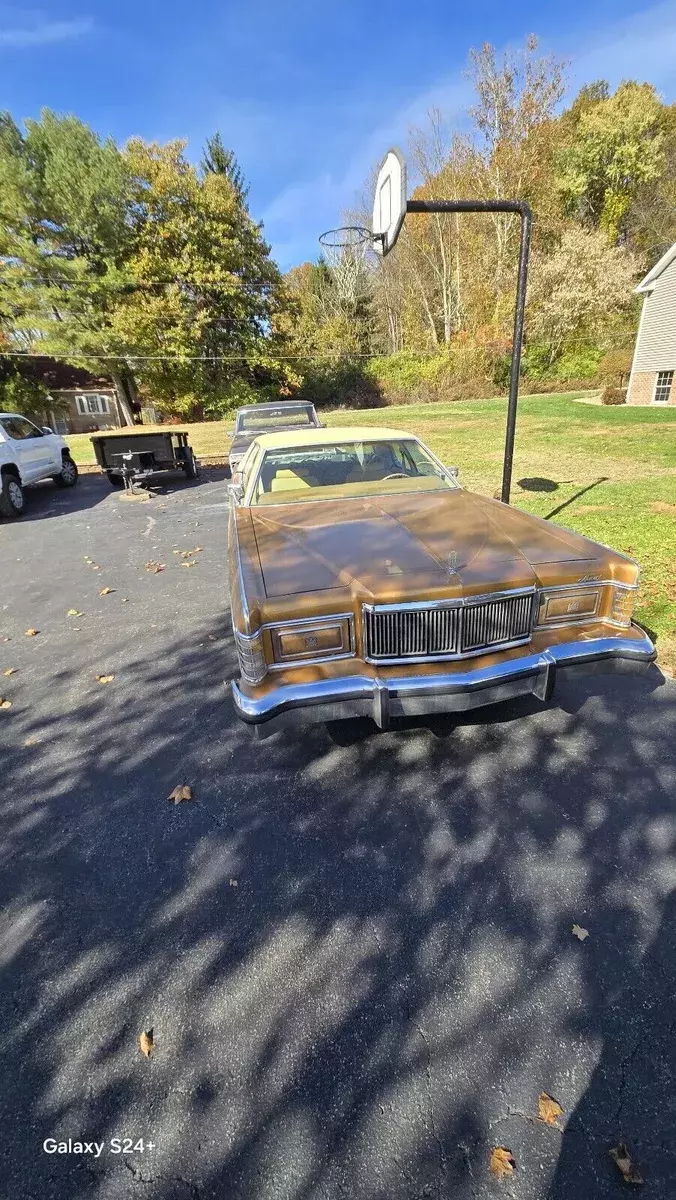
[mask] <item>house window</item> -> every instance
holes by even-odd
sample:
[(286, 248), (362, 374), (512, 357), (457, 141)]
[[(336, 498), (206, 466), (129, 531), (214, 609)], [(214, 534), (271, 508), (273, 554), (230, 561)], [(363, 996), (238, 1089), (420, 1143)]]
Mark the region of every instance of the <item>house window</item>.
[(109, 414), (108, 398), (104, 395), (96, 394), (83, 394), (76, 397), (78, 413), (83, 416), (88, 416), (94, 414)]
[(668, 403), (670, 396), (674, 374), (674, 370), (657, 372), (657, 376), (655, 392), (653, 399), (653, 403)]

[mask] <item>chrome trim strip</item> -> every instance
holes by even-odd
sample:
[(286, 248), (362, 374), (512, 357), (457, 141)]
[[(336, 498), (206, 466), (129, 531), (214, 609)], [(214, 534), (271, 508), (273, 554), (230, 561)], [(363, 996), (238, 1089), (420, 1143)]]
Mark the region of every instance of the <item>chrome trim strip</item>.
[[(623, 663), (630, 667), (647, 667), (656, 657), (656, 651), (649, 637), (641, 629), (639, 637), (612, 637), (557, 644), (542, 652), (481, 668), (442, 675), (407, 676), (383, 678), (378, 676), (354, 676), (281, 686), (258, 697), (247, 696), (233, 681), (232, 693), (237, 713), (245, 722), (252, 724), (268, 722), (294, 709), (302, 709), (308, 721), (328, 719), (325, 709), (331, 708), (331, 719), (355, 714), (348, 710), (351, 702), (365, 702), (363, 715), (383, 714), (382, 695), (375, 696), (385, 687), (389, 694), (390, 704), (418, 698), (418, 711), (425, 711), (425, 697), (429, 702), (426, 711), (451, 711), (460, 707), (473, 707), (514, 695), (517, 691), (537, 693), (544, 676), (548, 680), (552, 669), (593, 670), (597, 666), (621, 669)], [(334, 712), (341, 704), (346, 706), (345, 713)]]
[(240, 593), (240, 598), (243, 616), (248, 626), (250, 619), (250, 611), (246, 595), (241, 558), (236, 518), (234, 510), (234, 501), (231, 496), (229, 518), (231, 523), (238, 578)]
[(592, 580), (585, 583), (579, 581), (574, 583), (555, 585), (543, 585), (538, 588), (541, 594), (572, 590), (591, 590), (594, 588), (601, 588), (605, 586), (609, 586), (626, 590), (638, 590), (639, 584), (627, 584), (620, 581), (609, 579), (603, 580)]
[(355, 650), (350, 651), (327, 655), (310, 659), (289, 659), (282, 662), (275, 662), (267, 664), (267, 668), (268, 672), (279, 671), (286, 671), (298, 668), (312, 666), (319, 666), (325, 663), (355, 658)]
[(432, 665), (437, 662), (444, 662), (459, 661), (494, 653), (528, 644), (532, 639), (532, 633), (520, 639), (498, 644), (486, 646), (474, 650), (453, 654), (438, 654), (416, 657), (373, 658), (365, 655), (363, 661), (376, 666), (411, 665), (427, 664)]
[(373, 612), (395, 612), (416, 611), (420, 609), (435, 608), (445, 608), (478, 604), (506, 598), (516, 597), (520, 595), (535, 594), (537, 590), (534, 584), (520, 588), (503, 590), (473, 595), (466, 595), (430, 601), (414, 601), (402, 603), (386, 604), (371, 603), (365, 602), (362, 607)]
[(330, 623), (342, 620), (348, 620), (353, 626), (354, 620), (354, 615), (351, 611), (341, 613), (333, 613), (323, 616), (303, 618), (296, 618), (283, 621), (268, 622), (260, 626), (260, 630), (284, 629), (299, 626), (313, 625)]

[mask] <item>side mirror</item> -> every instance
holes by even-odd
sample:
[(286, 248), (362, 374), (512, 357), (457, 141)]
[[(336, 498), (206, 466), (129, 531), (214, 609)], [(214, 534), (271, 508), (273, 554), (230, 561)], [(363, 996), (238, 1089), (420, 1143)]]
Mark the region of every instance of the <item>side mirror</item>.
[(237, 482), (230, 482), (228, 485), (228, 493), (235, 504), (241, 503), (244, 494), (244, 490), (241, 483)]
[(54, 431), (51, 427), (44, 425), (41, 428), (43, 433), (47, 435), (54, 435)]

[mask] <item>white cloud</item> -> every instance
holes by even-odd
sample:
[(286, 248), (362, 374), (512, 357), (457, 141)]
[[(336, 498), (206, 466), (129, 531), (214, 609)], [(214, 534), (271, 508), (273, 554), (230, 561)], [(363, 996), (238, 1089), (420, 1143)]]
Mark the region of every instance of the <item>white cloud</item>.
[(583, 45), (573, 45), (569, 51), (572, 59), (570, 75), (576, 87), (598, 78), (606, 79), (615, 87), (622, 79), (632, 78), (653, 83), (660, 89), (674, 91), (674, 60), (676, 56), (676, 4), (669, 0), (594, 32), (593, 36), (585, 36)]
[(52, 44), (69, 40), (85, 35), (94, 27), (92, 18), (87, 17), (73, 20), (36, 23), (30, 27), (0, 28), (0, 48), (24, 48)]

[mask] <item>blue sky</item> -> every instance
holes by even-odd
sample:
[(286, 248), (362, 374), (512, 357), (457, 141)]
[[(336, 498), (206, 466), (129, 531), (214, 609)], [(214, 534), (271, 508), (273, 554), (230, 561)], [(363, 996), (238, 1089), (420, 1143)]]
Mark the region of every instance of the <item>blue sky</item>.
[(569, 59), (571, 87), (602, 76), (614, 84), (628, 76), (651, 80), (669, 101), (676, 100), (676, 1), (641, 8), (634, 0), (589, 0), (565, 3), (430, 0), (323, 3), (317, 0), (108, 0), (63, 0), (41, 7), (0, 3), (0, 105), (19, 119), (37, 114), (42, 106), (79, 115), (100, 132), (122, 141), (135, 133), (149, 139), (188, 138), (190, 156), (197, 159), (205, 137), (218, 128), (235, 151), (251, 186), (250, 202), (283, 269), (317, 253), (317, 235), (340, 220), (340, 211), (354, 201), (371, 169), (391, 143), (405, 145), (407, 127), (422, 120), (430, 106), (442, 107), (455, 122), (471, 99), (463, 71), (469, 48), (488, 40), (499, 47), (519, 44), (529, 31), (539, 34), (543, 47)]

